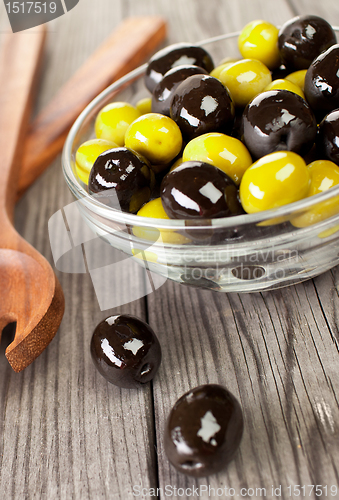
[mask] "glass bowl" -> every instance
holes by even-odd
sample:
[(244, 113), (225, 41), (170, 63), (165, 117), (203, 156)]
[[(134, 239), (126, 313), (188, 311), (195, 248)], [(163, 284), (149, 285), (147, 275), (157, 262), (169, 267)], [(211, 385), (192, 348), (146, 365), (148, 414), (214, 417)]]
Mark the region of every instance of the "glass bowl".
[[(224, 292), (252, 292), (273, 289), (300, 282), (320, 274), (338, 264), (339, 260), (339, 185), (325, 192), (279, 208), (258, 213), (194, 222), (190, 220), (168, 220), (147, 218), (122, 212), (109, 207), (100, 201), (100, 196), (89, 195), (84, 184), (78, 178), (75, 166), (75, 153), (80, 144), (94, 136), (94, 122), (96, 114), (105, 105), (116, 100), (134, 103), (150, 94), (144, 86), (143, 77), (146, 67), (146, 63), (114, 83), (94, 99), (79, 116), (69, 133), (63, 151), (62, 162), (65, 179), (76, 200), (78, 210), (93, 233), (158, 275), (186, 285)], [(216, 63), (226, 56), (239, 57), (237, 46), (238, 32), (203, 41), (198, 44), (207, 48)]]

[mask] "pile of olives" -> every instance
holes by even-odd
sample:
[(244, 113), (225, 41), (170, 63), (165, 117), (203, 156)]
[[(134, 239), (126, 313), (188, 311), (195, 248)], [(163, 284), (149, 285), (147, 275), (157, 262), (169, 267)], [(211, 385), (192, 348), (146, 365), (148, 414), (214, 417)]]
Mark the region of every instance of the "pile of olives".
[[(182, 473), (197, 477), (214, 474), (226, 467), (233, 458), (240, 444), (244, 426), (242, 409), (238, 401), (230, 391), (221, 385), (207, 384), (195, 388), (183, 395), (176, 403), (169, 414), (164, 435), (165, 451), (171, 463)], [(154, 379), (161, 362), (161, 348), (158, 339), (150, 325), (137, 317), (126, 314), (118, 314), (106, 318), (97, 325), (92, 335), (90, 349), (93, 362), (98, 371), (109, 383), (124, 389), (137, 389)]]
[[(273, 209), (323, 191), (338, 184), (339, 152), (339, 45), (334, 31), (328, 22), (318, 16), (308, 15), (292, 18), (279, 29), (272, 24), (261, 20), (253, 21), (244, 27), (237, 40), (241, 56), (237, 60), (227, 57), (216, 66), (209, 53), (202, 47), (183, 43), (170, 46), (157, 52), (149, 61), (144, 80), (150, 95), (134, 106), (126, 102), (115, 102), (106, 106), (98, 113), (95, 124), (96, 138), (81, 145), (76, 154), (76, 166), (79, 177), (88, 187), (89, 193), (107, 192), (101, 201), (117, 208), (111, 200), (117, 200), (122, 211), (157, 218), (198, 220), (233, 216)], [(303, 217), (303, 225), (313, 224), (314, 218), (311, 212), (309, 218)], [(108, 193), (111, 189), (116, 193), (112, 198)], [(290, 220), (292, 224), (299, 224), (298, 220)], [(329, 214), (324, 210), (324, 218)]]

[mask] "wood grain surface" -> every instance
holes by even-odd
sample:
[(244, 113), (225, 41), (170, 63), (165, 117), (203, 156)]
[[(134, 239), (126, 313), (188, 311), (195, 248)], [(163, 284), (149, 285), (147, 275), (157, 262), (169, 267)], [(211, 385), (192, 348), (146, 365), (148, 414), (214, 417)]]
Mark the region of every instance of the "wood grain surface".
[[(66, 298), (66, 311), (59, 332), (45, 352), (29, 368), (15, 375), (4, 358), (0, 363), (0, 496), (7, 499), (112, 499), (155, 498), (153, 488), (163, 489), (158, 498), (199, 498), (177, 488), (197, 488), (201, 499), (217, 498), (216, 488), (235, 488), (234, 498), (339, 498), (331, 494), (330, 485), (339, 486), (339, 390), (338, 267), (311, 281), (276, 291), (252, 294), (223, 294), (195, 289), (169, 282), (150, 295), (118, 308), (101, 311), (89, 275), (57, 272)], [(337, 0), (247, 0), (99, 0), (80, 0), (79, 4), (68, 14), (50, 23), (49, 43), (35, 113), (41, 110), (58, 90), (122, 19), (132, 15), (161, 15), (168, 21), (168, 42), (195, 41), (239, 29), (250, 20), (263, 18), (279, 25), (296, 14), (317, 14), (339, 26), (339, 5)], [(205, 382), (217, 382), (225, 385), (238, 397), (244, 410), (245, 430), (239, 451), (228, 469), (217, 475), (195, 480), (177, 473), (164, 454), (163, 435), (166, 418), (173, 404), (187, 390)], [(108, 384), (96, 371), (90, 358), (89, 344), (93, 329), (101, 319), (117, 311), (136, 315), (147, 320), (158, 334), (163, 353), (162, 366), (153, 384), (139, 391), (125, 391)], [(17, 205), (16, 224), (19, 231), (53, 264), (47, 229), (49, 217), (73, 201), (63, 179), (59, 157), (27, 192)], [(117, 273), (112, 301), (131, 290), (144, 290), (146, 277), (140, 267), (138, 273), (126, 270)], [(0, 34), (10, 29), (2, 4)], [(305, 496), (293, 493), (295, 485), (305, 485)], [(133, 486), (143, 487), (145, 495), (133, 495)], [(318, 494), (307, 485), (322, 485), (322, 495)], [(281, 496), (272, 494), (272, 487), (281, 489)], [(251, 489), (240, 497), (240, 488)], [(233, 498), (224, 493), (218, 498)]]

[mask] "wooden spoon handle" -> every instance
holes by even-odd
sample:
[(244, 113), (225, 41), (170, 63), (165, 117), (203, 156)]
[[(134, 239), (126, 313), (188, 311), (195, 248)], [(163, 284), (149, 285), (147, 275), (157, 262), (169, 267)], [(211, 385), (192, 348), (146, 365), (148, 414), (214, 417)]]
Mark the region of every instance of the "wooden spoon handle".
[(24, 147), (24, 153), (18, 189), (17, 194), (19, 198), (53, 160), (61, 150), (70, 128), (79, 114), (93, 98), (111, 83), (136, 67), (146, 60), (165, 37), (166, 33), (166, 23), (161, 17), (155, 16), (127, 18), (119, 27), (60, 90), (45, 109), (36, 117), (31, 126)]
[(1, 156), (0, 169), (1, 174), (0, 191), (0, 248), (7, 247), (9, 235), (12, 231), (12, 218), (16, 194), (21, 155), (23, 150), (24, 138), (29, 122), (34, 86), (37, 81), (37, 75), (41, 58), (46, 35), (46, 27), (40, 26), (15, 34), (6, 34), (1, 37), (2, 44), (0, 51), (0, 145)]

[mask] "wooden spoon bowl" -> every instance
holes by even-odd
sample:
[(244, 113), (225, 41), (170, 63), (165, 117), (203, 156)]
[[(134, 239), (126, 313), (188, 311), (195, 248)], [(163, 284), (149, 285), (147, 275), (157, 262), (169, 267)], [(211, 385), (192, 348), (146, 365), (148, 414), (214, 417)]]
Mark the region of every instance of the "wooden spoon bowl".
[(9, 249), (0, 249), (0, 286), (3, 297), (0, 306), (0, 332), (9, 323), (16, 322), (16, 329), (14, 341), (6, 348), (6, 356), (13, 369), (18, 372), (23, 369), (36, 359), (52, 340), (62, 320), (64, 308), (64, 299), (61, 287), (51, 267), (45, 259), (37, 252), (34, 257), (25, 253)]

